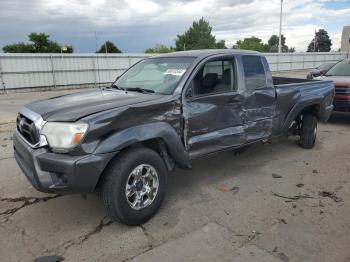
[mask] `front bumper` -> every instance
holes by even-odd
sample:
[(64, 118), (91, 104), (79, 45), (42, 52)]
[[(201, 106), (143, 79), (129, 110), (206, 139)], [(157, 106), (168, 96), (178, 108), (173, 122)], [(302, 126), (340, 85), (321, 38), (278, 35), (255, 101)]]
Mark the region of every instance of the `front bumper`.
[(334, 111), (345, 112), (350, 112), (350, 101), (348, 100), (334, 100), (333, 103), (334, 107)]
[(79, 193), (83, 194), (92, 193), (95, 189), (99, 179), (103, 171), (112, 157), (116, 154), (116, 152), (104, 154), (91, 154), (80, 156), (74, 156), (66, 154), (59, 154), (50, 152), (49, 149), (44, 147), (35, 149), (31, 148), (18, 133), (16, 130), (13, 140), (15, 158), (19, 166), (32, 185), (39, 191), (49, 193), (58, 193), (62, 194)]

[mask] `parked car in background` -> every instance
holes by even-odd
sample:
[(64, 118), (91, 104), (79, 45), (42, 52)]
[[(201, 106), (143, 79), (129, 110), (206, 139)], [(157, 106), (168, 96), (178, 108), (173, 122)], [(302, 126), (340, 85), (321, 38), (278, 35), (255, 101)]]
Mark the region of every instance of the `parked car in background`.
[(333, 103), (335, 111), (350, 112), (350, 60), (347, 59), (340, 62), (335, 65), (324, 75), (315, 79), (322, 80), (333, 80), (335, 87), (335, 95)]
[(323, 75), (331, 68), (337, 63), (335, 62), (328, 62), (330, 63), (325, 63), (311, 70), (308, 74), (306, 78), (309, 80), (311, 80), (316, 77), (322, 76)]

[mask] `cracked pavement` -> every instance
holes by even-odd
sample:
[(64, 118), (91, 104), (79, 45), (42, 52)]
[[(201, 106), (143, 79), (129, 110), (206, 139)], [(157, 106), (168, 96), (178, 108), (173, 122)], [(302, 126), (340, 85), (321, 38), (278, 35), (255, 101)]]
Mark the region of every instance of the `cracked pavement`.
[(39, 202), (45, 202), (56, 198), (62, 196), (60, 195), (52, 195), (54, 196), (40, 197), (26, 197), (8, 198), (1, 198), (0, 201), (3, 202), (12, 203), (16, 203), (20, 202), (21, 204), (20, 206), (5, 210), (5, 211), (0, 212), (0, 215), (5, 215), (10, 216), (14, 214), (21, 209), (30, 205), (35, 204)]
[(69, 91), (57, 91), (38, 93), (12, 93), (0, 95), (0, 261), (30, 261), (47, 256), (63, 257), (67, 261), (251, 261), (350, 261), (350, 161), (350, 114), (334, 114), (328, 124), (319, 124), (317, 146), (312, 150), (306, 150), (297, 146), (294, 138), (283, 139), (270, 144), (256, 145), (239, 154), (228, 152), (195, 161), (192, 170), (177, 170), (170, 175), (167, 196), (158, 214), (146, 224), (136, 227), (130, 227), (111, 221), (106, 215), (101, 201), (97, 195), (88, 196), (86, 200), (78, 195), (61, 196), (44, 194), (36, 191), (25, 178), (13, 159), (12, 142), (13, 120), (20, 105), (36, 99), (65, 93)]

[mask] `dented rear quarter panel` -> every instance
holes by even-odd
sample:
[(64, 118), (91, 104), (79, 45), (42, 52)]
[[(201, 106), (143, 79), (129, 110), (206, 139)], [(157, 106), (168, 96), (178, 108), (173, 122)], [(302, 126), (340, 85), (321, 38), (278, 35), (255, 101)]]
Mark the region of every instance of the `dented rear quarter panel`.
[(314, 80), (309, 82), (275, 85), (277, 97), (276, 110), (274, 120), (272, 136), (277, 136), (286, 134), (291, 124), (300, 112), (304, 109), (310, 106), (316, 106), (319, 108), (317, 118), (322, 121), (327, 121), (330, 115), (329, 113), (325, 112), (326, 108), (331, 108), (334, 94), (334, 85), (332, 81), (320, 81)]

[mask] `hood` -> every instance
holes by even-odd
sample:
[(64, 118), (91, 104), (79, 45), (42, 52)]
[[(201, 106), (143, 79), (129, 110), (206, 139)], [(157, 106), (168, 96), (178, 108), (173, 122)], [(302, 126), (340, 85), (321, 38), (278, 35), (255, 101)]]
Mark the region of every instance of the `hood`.
[(350, 76), (322, 76), (318, 78), (315, 79), (324, 80), (331, 80), (333, 81), (335, 86), (344, 87), (350, 87)]
[(111, 109), (153, 100), (163, 97), (163, 95), (153, 94), (144, 94), (136, 92), (129, 92), (113, 89), (93, 89), (95, 90), (75, 93), (38, 101), (26, 105), (24, 106), (42, 116), (43, 119), (47, 121), (75, 121), (85, 116)]

